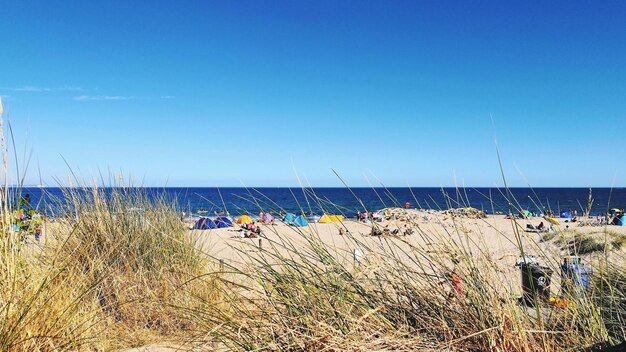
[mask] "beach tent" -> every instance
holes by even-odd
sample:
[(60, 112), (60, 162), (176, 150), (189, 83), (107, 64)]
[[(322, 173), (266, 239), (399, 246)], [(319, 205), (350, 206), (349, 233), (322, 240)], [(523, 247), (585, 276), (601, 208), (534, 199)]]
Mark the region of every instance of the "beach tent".
[(292, 224), (296, 217), (296, 215), (292, 213), (287, 213), (283, 218), (283, 222), (285, 222), (287, 224)]
[(194, 225), (193, 229), (199, 229), (203, 230), (208, 229), (213, 229), (217, 228), (217, 226), (215, 222), (209, 218), (201, 217)]
[(532, 213), (530, 211), (526, 210), (520, 210), (519, 215), (524, 218), (528, 218), (532, 217)]
[(236, 220), (237, 224), (248, 224), (253, 222), (252, 218), (250, 216), (246, 215), (242, 215)]
[(302, 216), (298, 216), (293, 220), (292, 225), (296, 226), (297, 227), (304, 227), (308, 225), (308, 223), (306, 219)]
[(330, 215), (331, 220), (334, 222), (339, 222), (343, 221), (343, 216), (341, 215)]
[(343, 216), (341, 215), (334, 215), (324, 214), (319, 220), (319, 221), (317, 222), (322, 223), (341, 222), (343, 220)]
[(229, 219), (229, 217), (224, 216), (220, 216), (214, 219), (215, 223), (217, 225), (217, 229), (218, 228), (232, 227), (233, 225), (231, 219)]
[(563, 211), (562, 213), (561, 211), (560, 217), (563, 218), (567, 218), (569, 219), (574, 218), (574, 215), (568, 211)]

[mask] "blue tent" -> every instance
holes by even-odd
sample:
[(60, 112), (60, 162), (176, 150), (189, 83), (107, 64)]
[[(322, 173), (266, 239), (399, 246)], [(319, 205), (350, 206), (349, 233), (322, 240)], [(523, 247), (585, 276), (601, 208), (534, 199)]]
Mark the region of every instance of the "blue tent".
[(294, 221), (296, 217), (296, 215), (292, 213), (288, 213), (284, 216), (283, 221), (283, 222), (290, 225), (293, 224)]
[(232, 221), (229, 217), (224, 216), (220, 216), (214, 219), (215, 223), (217, 226), (217, 228), (222, 228), (231, 227), (233, 226)]
[(209, 218), (201, 217), (194, 225), (193, 229), (199, 229), (203, 230), (208, 229), (213, 229), (217, 228), (217, 226), (215, 222)]
[(622, 226), (626, 226), (626, 215), (621, 215), (617, 223), (617, 225)]
[(297, 227), (304, 227), (308, 225), (308, 223), (306, 219), (302, 216), (298, 216), (293, 220), (292, 225), (296, 226)]
[(574, 218), (574, 215), (568, 211), (563, 211), (562, 213), (561, 211), (560, 217), (562, 218), (566, 218), (571, 219), (569, 218)]

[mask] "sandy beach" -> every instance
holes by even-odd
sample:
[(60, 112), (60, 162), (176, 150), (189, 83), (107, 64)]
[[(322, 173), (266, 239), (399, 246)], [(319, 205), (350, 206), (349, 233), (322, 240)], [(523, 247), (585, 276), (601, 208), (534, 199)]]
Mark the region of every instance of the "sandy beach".
[[(541, 264), (557, 269), (563, 256), (572, 255), (577, 250), (570, 247), (575, 236), (588, 236), (599, 242), (603, 242), (605, 230), (608, 234), (607, 241), (626, 236), (626, 226), (601, 226), (581, 225), (596, 218), (590, 218), (575, 222), (565, 219), (558, 219), (561, 225), (552, 225), (541, 217), (511, 220), (504, 215), (490, 215), (484, 218), (453, 216), (448, 211), (396, 209), (394, 219), (387, 218), (381, 222), (367, 223), (349, 219), (334, 223), (310, 223), (305, 227), (294, 227), (278, 221), (273, 225), (259, 223), (263, 233), (257, 238), (239, 238), (241, 226), (235, 223), (233, 227), (207, 230), (189, 229), (189, 235), (197, 241), (198, 248), (215, 260), (237, 267), (247, 265), (251, 256), (243, 254), (258, 251), (284, 251), (282, 243), (286, 240), (304, 250), (308, 245), (307, 238), (315, 238), (325, 245), (333, 255), (347, 263), (355, 261), (355, 251), (369, 255), (388, 252), (394, 248), (412, 248), (431, 255), (450, 255), (450, 250), (462, 247), (467, 251), (456, 255), (491, 258), (513, 291), (519, 290), (519, 268), (514, 266), (520, 255), (520, 243), (526, 256), (535, 256)], [(603, 250), (580, 255), (585, 263), (595, 264), (603, 258)], [(609, 259), (622, 263), (625, 245), (615, 253), (609, 245)], [(403, 253), (397, 255), (404, 258), (407, 265), (415, 267), (417, 254)], [(546, 227), (546, 232), (527, 231), (527, 225), (536, 226), (543, 222)], [(554, 293), (558, 292), (558, 273), (554, 277)], [(372, 228), (382, 231), (383, 235), (372, 235)], [(188, 221), (186, 226), (193, 227), (193, 222)]]
[[(427, 239), (419, 233), (430, 233), (442, 237), (447, 234), (451, 240), (458, 236), (457, 232), (463, 232), (477, 249), (485, 249), (493, 254), (507, 257), (519, 251), (514, 239), (516, 230), (522, 236), (522, 244), (533, 251), (535, 245), (545, 233), (567, 234), (573, 232), (584, 234), (600, 233), (605, 230), (626, 235), (626, 227), (613, 225), (603, 226), (583, 226), (580, 222), (563, 222), (567, 219), (559, 219), (561, 225), (551, 225), (541, 217), (511, 220), (504, 215), (492, 215), (479, 219), (461, 216), (453, 217), (444, 211), (408, 210), (400, 210), (404, 216), (400, 219), (386, 219), (380, 222), (365, 222), (348, 219), (334, 223), (310, 223), (305, 227), (294, 227), (278, 221), (271, 225), (258, 222), (262, 229), (262, 236), (255, 238), (239, 238), (238, 233), (242, 226), (234, 222), (233, 227), (203, 230), (192, 229), (194, 221), (187, 221), (190, 236), (199, 239), (202, 248), (217, 259), (235, 260), (236, 256), (229, 248), (239, 248), (252, 244), (258, 245), (258, 240), (276, 241), (280, 237), (284, 236), (297, 241), (302, 234), (315, 235), (324, 243), (342, 250), (350, 250), (351, 241), (339, 231), (347, 232), (367, 244), (375, 244), (381, 241), (395, 238), (410, 243), (424, 245)], [(527, 223), (537, 227), (542, 221), (550, 230), (542, 233), (525, 231)], [(371, 234), (373, 227), (389, 231), (388, 235), (376, 236)], [(413, 233), (409, 235), (402, 234), (408, 229), (412, 229)], [(390, 234), (398, 229), (398, 234)], [(545, 248), (550, 248), (548, 240)]]

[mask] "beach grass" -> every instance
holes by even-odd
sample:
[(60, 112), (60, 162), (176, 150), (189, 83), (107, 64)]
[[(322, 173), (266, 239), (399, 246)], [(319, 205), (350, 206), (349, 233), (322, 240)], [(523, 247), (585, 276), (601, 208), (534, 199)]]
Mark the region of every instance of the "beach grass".
[[(16, 234), (5, 228), (2, 247), (2, 276), (0, 282), (2, 287), (0, 344), (3, 350), (20, 351), (47, 350), (107, 350), (140, 345), (170, 336), (176, 336), (191, 328), (189, 321), (180, 316), (178, 307), (188, 306), (188, 292), (193, 291), (206, 300), (211, 298), (211, 282), (207, 280), (189, 280), (203, 274), (207, 267), (206, 259), (200, 255), (173, 208), (161, 199), (149, 199), (141, 189), (122, 189), (73, 188), (65, 190), (63, 214), (47, 225), (45, 243), (37, 243), (30, 237), (25, 244)], [(186, 284), (185, 293), (179, 288)]]
[(181, 307), (192, 307), (189, 292), (205, 301), (215, 299), (214, 280), (201, 277), (210, 266), (181, 222), (174, 203), (158, 194), (148, 194), (143, 188), (111, 183), (111, 187), (102, 188), (83, 185), (63, 188), (63, 196), (51, 199), (56, 210), (54, 217), (42, 214), (43, 236), (36, 240), (33, 227), (24, 227), (24, 220), (16, 221), (16, 214), (24, 212), (29, 205), (24, 202), (21, 183), (24, 178), (18, 173), (19, 185), (9, 186), (10, 170), (6, 138), (2, 135), (3, 166), (0, 193), (0, 351), (108, 351), (137, 346), (181, 335), (192, 329), (191, 322), (179, 314)]
[[(409, 222), (413, 235), (425, 240), (419, 245), (400, 236), (381, 236), (375, 246), (346, 231), (344, 239), (361, 251), (360, 257), (325, 242), (313, 231), (296, 229), (294, 234), (265, 238), (265, 247), (236, 248), (246, 264), (219, 263), (198, 250), (198, 245), (187, 233), (171, 200), (149, 195), (139, 188), (110, 188), (83, 187), (65, 189), (63, 212), (49, 226), (56, 230), (40, 245), (32, 246), (16, 241), (9, 231), (3, 234), (3, 330), (0, 339), (4, 350), (107, 350), (138, 346), (171, 337), (198, 346), (220, 346), (234, 350), (434, 350), (545, 351), (577, 350), (624, 340), (624, 264), (598, 267), (589, 296), (569, 297), (568, 307), (557, 309), (544, 305), (529, 308), (518, 304), (519, 289), (511, 280), (510, 271), (488, 252), (479, 249), (485, 244), (462, 223), (438, 233)], [(559, 233), (559, 237), (580, 238), (574, 234)], [(605, 250), (614, 251), (618, 248), (610, 243)]]
[(606, 246), (612, 250), (619, 250), (626, 245), (626, 235), (606, 229), (599, 231), (582, 233), (575, 230), (562, 231), (561, 233), (555, 232), (548, 233), (542, 236), (542, 241), (548, 241), (554, 239), (556, 244), (560, 246), (562, 250), (572, 255), (584, 255), (593, 253), (604, 252)]
[[(559, 301), (562, 305), (552, 306), (545, 302), (537, 302), (535, 307), (520, 305), (519, 273), (506, 267), (487, 251), (480, 250), (487, 245), (460, 223), (441, 233), (426, 231), (413, 222), (413, 233), (425, 239), (422, 246), (398, 236), (381, 236), (379, 245), (371, 246), (349, 232), (345, 235), (351, 243), (351, 248), (360, 248), (362, 254), (357, 260), (350, 251), (340, 252), (332, 245), (321, 240), (314, 232), (295, 229), (292, 235), (277, 234), (262, 250), (253, 246), (240, 252), (248, 264), (229, 268), (232, 280), (246, 284), (226, 286), (224, 296), (230, 297), (228, 309), (205, 311), (189, 317), (205, 328), (208, 334), (233, 350), (408, 350), (553, 351), (590, 349), (623, 341), (623, 328), (619, 324), (623, 318), (623, 261), (607, 270), (596, 267), (595, 283), (586, 295), (563, 294)], [(541, 238), (536, 238), (525, 250), (549, 256), (540, 250)], [(618, 248), (611, 243), (602, 245), (602, 249), (615, 252)], [(547, 265), (558, 275), (558, 262), (548, 261)], [(575, 244), (580, 254), (588, 249), (583, 242)]]

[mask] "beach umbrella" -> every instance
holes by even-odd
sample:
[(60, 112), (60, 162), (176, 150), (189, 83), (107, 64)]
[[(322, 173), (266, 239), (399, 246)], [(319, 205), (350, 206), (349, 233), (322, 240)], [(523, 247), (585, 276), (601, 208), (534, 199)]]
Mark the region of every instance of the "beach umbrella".
[(239, 224), (248, 224), (253, 222), (250, 216), (244, 214), (238, 218), (236, 222)]
[(546, 217), (548, 216), (544, 217), (544, 219), (552, 224), (556, 225), (560, 225), (560, 223), (557, 219), (552, 217)]

